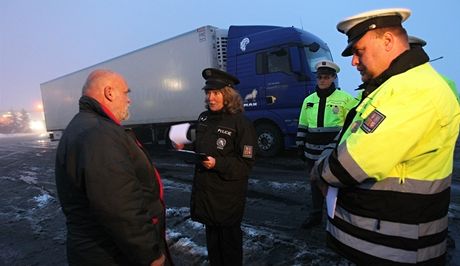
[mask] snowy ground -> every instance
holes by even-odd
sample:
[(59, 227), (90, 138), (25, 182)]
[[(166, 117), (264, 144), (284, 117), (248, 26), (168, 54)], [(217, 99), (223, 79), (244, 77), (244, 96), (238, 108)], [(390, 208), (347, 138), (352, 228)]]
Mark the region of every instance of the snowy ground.
[[(0, 136), (0, 186), (1, 190), (0, 221), (0, 265), (66, 265), (65, 250), (65, 221), (56, 198), (54, 179), (54, 156), (57, 143), (35, 135)], [(306, 182), (302, 165), (294, 155), (287, 153), (274, 159), (259, 159), (251, 175), (245, 218), (243, 222), (244, 240), (244, 265), (350, 265), (346, 261), (327, 248), (324, 242), (325, 236), (324, 225), (313, 230), (306, 231), (298, 228), (308, 212), (309, 187)], [(189, 217), (189, 202), (193, 167), (178, 160), (163, 148), (152, 151), (152, 156), (163, 177), (167, 207), (168, 242), (177, 265), (208, 265), (204, 229), (201, 224), (191, 221)], [(460, 244), (460, 197), (459, 176), (460, 164), (457, 162), (452, 193), (452, 202), (450, 208), (449, 256), (451, 265), (460, 265), (460, 252), (453, 248), (455, 243)]]

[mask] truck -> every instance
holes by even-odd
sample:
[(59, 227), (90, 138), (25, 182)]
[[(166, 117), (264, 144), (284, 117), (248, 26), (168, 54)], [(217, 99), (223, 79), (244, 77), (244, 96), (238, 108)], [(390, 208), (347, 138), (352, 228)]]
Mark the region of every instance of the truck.
[(236, 88), (242, 97), (246, 115), (254, 124), (257, 134), (258, 154), (262, 156), (274, 156), (282, 150), (295, 147), (295, 139), (300, 109), (304, 98), (315, 90), (316, 81), (314, 65), (321, 60), (332, 60), (332, 56), (326, 43), (312, 33), (293, 27), (253, 25), (249, 26), (230, 26), (227, 30), (208, 25), (136, 50), (40, 84), (46, 127), (52, 139), (57, 139), (78, 110), (78, 100), (81, 96), (82, 87), (89, 73), (96, 69), (110, 69), (124, 76), (131, 90), (130, 118), (121, 124), (133, 128), (141, 142), (145, 144), (160, 144), (169, 143), (168, 132), (171, 125), (185, 122), (194, 123), (201, 112), (205, 110), (204, 93), (201, 89), (204, 85), (204, 80), (201, 75), (202, 70), (209, 67), (217, 68), (228, 72), (239, 78), (240, 83)]

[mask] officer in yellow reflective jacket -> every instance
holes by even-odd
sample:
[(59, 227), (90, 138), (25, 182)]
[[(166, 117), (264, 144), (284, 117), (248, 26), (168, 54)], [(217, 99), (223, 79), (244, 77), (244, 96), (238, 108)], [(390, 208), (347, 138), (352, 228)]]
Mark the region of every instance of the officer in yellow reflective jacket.
[[(348, 36), (348, 45), (341, 55), (352, 56), (352, 64), (360, 73), (365, 86), (361, 101), (348, 115), (336, 149), (318, 160), (312, 171), (312, 178), (338, 188), (335, 209), (331, 210), (327, 226), (329, 246), (348, 259), (360, 265), (444, 265), (446, 256), (446, 240), (448, 229), (448, 211), (453, 163), (453, 153), (458, 135), (460, 119), (460, 108), (455, 96), (440, 74), (430, 65), (428, 57), (422, 48), (410, 49), (407, 34), (401, 23), (410, 16), (410, 9), (384, 9), (362, 13), (344, 20), (337, 25), (338, 30)], [(329, 188), (330, 197), (335, 189)]]
[[(422, 39), (415, 36), (408, 36), (409, 46), (410, 44), (411, 49), (420, 47), (424, 47), (427, 44), (425, 40)], [(460, 99), (458, 94), (457, 87), (455, 81), (452, 80), (446, 76), (441, 74), (445, 81), (446, 81), (459, 102), (460, 104)]]
[[(302, 106), (300, 115), (296, 141), (301, 159), (305, 161), (308, 174), (315, 162), (320, 156), (323, 151), (328, 148), (333, 149), (337, 143), (334, 139), (341, 129), (348, 111), (357, 104), (357, 101), (349, 94), (337, 88), (334, 83), (340, 70), (337, 64), (328, 60), (324, 60), (317, 63), (315, 66), (317, 73), (317, 81), (316, 92), (311, 94), (305, 98)], [(322, 219), (322, 210), (324, 203), (324, 199), (321, 192), (315, 184), (310, 183), (311, 190), (312, 206), (310, 210), (309, 217), (302, 223), (301, 227), (307, 229), (320, 224)]]

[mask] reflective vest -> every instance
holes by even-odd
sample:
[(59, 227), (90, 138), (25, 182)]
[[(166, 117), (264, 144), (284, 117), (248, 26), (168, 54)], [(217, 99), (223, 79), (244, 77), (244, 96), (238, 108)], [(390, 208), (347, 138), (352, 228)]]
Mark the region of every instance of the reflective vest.
[(315, 161), (319, 158), (323, 150), (327, 148), (333, 148), (337, 145), (334, 139), (343, 126), (347, 112), (357, 104), (357, 100), (347, 93), (343, 91), (336, 89), (332, 94), (327, 97), (319, 97), (317, 92), (306, 97), (303, 103), (300, 115), (296, 140), (296, 146), (304, 146), (304, 156)]
[(414, 264), (423, 263), (435, 263), (445, 256), (451, 179), (453, 166), (453, 154), (459, 130), (460, 116), (460, 107), (450, 88), (440, 75), (433, 69), (429, 63), (425, 63), (390, 78), (364, 99), (357, 107), (354, 119), (343, 135), (337, 148), (331, 155), (320, 162), (321, 177), (328, 183), (339, 188), (334, 218), (329, 220), (327, 227), (329, 245), (351, 260), (368, 264), (387, 263), (393, 265), (400, 263)]

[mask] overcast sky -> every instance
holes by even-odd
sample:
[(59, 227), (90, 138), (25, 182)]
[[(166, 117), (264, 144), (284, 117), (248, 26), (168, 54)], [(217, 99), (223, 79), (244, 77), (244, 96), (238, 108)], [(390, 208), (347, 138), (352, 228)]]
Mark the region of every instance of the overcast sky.
[(326, 41), (331, 49), (334, 60), (339, 64), (342, 70), (339, 75), (341, 88), (354, 94), (354, 89), (361, 83), (359, 73), (350, 65), (350, 59), (339, 56), (346, 44), (346, 37), (336, 30), (336, 24), (343, 18), (374, 9), (397, 7), (410, 8), (413, 15), (403, 24), (409, 33), (423, 38), (429, 43), (425, 48), (432, 59), (442, 56), (444, 58), (431, 63), (442, 73), (460, 84), (460, 53), (457, 48), (460, 43), (460, 32), (458, 18), (460, 7), (460, 0), (445, 0), (432, 1), (410, 0), (401, 1), (391, 0), (380, 1), (348, 0), (311, 1), (307, 0), (258, 0), (244, 1), (240, 0), (224, 1), (180, 0), (45, 0), (0, 0), (0, 111), (25, 108), (32, 111), (41, 101), (40, 84), (55, 78), (189, 31), (205, 25), (227, 28), (231, 25), (261, 25), (294, 26), (311, 32)]

